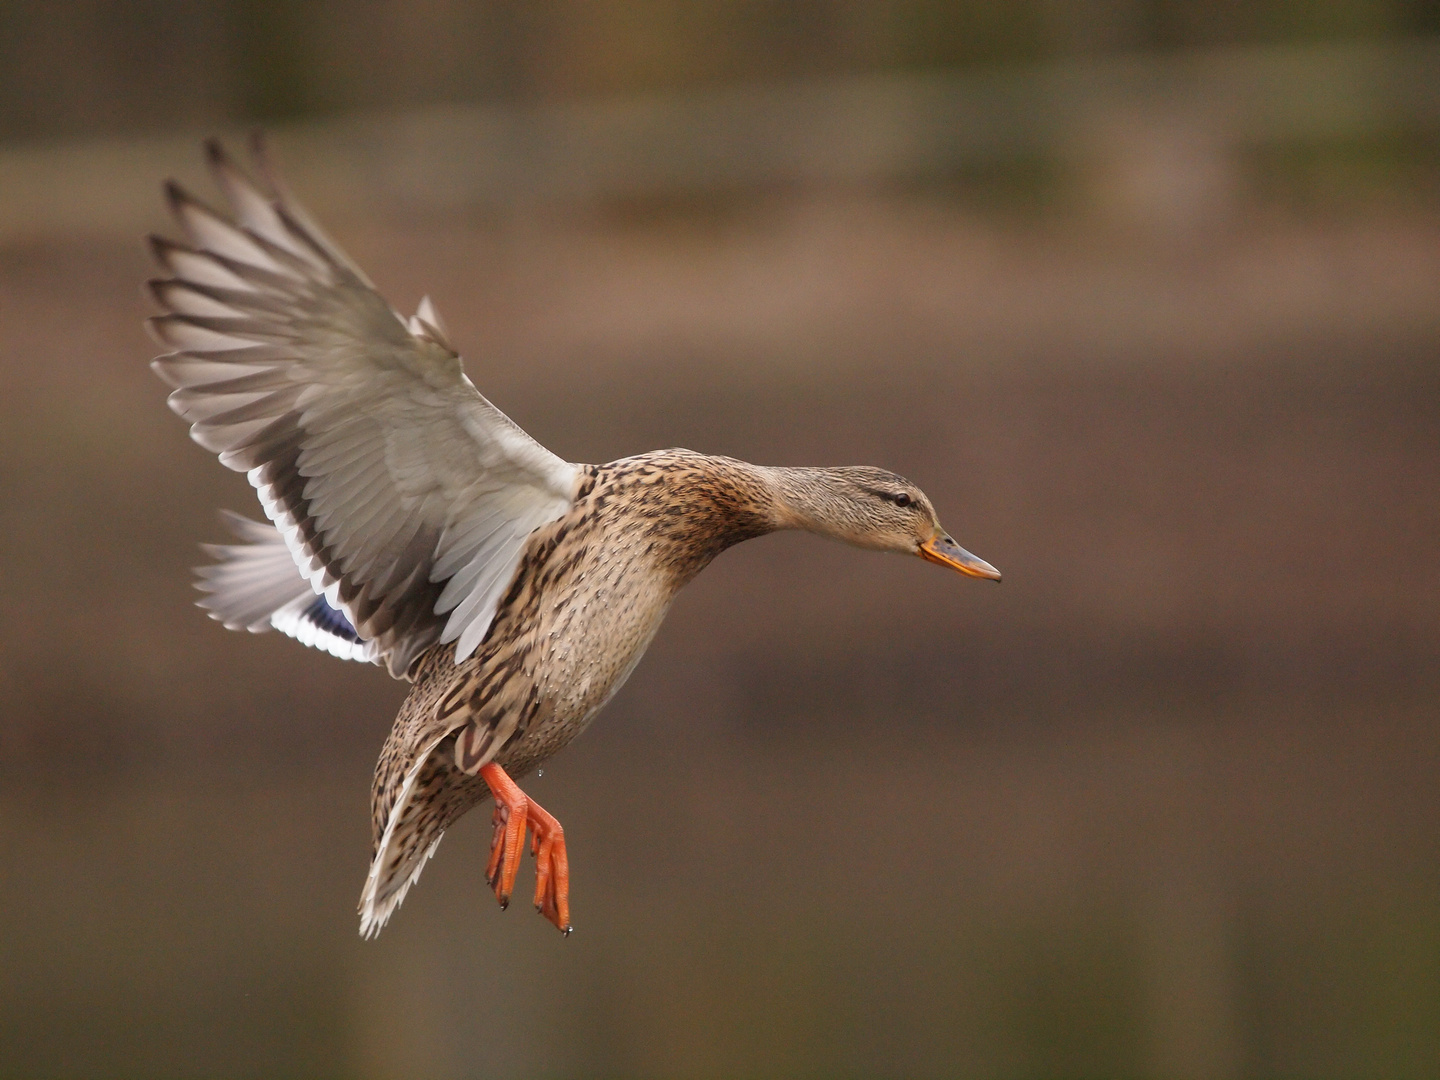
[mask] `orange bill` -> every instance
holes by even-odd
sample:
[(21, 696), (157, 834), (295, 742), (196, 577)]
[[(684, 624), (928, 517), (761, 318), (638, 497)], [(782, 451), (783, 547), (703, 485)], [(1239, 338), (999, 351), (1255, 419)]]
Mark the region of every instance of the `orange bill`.
[(993, 566), (962, 548), (949, 536), (942, 534), (919, 546), (918, 554), (926, 560), (958, 571), (969, 576), (996, 581), (1001, 581), (1001, 573)]

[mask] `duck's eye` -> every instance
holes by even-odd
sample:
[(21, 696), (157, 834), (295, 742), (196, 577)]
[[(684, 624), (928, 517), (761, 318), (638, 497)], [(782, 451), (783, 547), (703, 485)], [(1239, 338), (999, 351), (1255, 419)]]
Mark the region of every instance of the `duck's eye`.
[(892, 496), (892, 500), (897, 507), (906, 507), (912, 504), (913, 500), (909, 494), (904, 492), (900, 492)]

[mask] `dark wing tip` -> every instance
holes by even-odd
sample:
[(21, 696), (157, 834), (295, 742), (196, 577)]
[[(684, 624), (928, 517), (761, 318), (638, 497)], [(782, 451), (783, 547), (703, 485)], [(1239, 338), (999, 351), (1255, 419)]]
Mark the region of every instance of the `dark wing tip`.
[(164, 183), (164, 193), (172, 214), (190, 239), (195, 242), (188, 219), (190, 215), (200, 215), (216, 222), (236, 228), (232, 219), (183, 188), (177, 181), (170, 179)]
[(151, 338), (158, 344), (167, 348), (174, 348), (173, 344), (165, 339), (160, 328), (162, 324), (161, 320), (167, 319), (168, 315), (156, 315), (147, 317), (144, 321), (144, 327)]
[(222, 142), (217, 138), (212, 137), (205, 141), (204, 148), (209, 170), (217, 185), (231, 202), (235, 203), (237, 196), (237, 189), (244, 188), (256, 189), (254, 182), (227, 152)]
[(177, 181), (172, 178), (165, 181), (163, 185), (163, 189), (166, 200), (173, 212), (178, 213), (185, 205), (194, 201)]
[(146, 241), (153, 257), (162, 267), (169, 270), (169, 255), (181, 246), (176, 242), (160, 235), (152, 233), (147, 235)]

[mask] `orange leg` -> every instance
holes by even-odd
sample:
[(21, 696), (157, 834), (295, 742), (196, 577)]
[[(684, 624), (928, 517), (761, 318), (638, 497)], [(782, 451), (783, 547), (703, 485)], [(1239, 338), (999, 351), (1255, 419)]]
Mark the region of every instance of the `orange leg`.
[(491, 762), (481, 768), (480, 774), (490, 788), (495, 802), (492, 845), (487, 870), (487, 882), (492, 886), (503, 910), (508, 904), (522, 855), (527, 824), (532, 834), (532, 851), (537, 863), (534, 907), (566, 935), (571, 932), (568, 905), (568, 861), (562, 827), (556, 819), (523, 793), (498, 764)]

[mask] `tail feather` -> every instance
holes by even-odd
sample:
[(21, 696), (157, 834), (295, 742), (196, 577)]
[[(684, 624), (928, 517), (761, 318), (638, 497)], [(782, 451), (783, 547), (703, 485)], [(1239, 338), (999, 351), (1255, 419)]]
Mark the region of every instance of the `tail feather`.
[(461, 772), (454, 763), (454, 732), (441, 735), (419, 754), (409, 768), (398, 793), (388, 811), (360, 899), (361, 936), (375, 938), (404, 899), (437, 849), (446, 828), (472, 807), (490, 795), (488, 786), (478, 777)]

